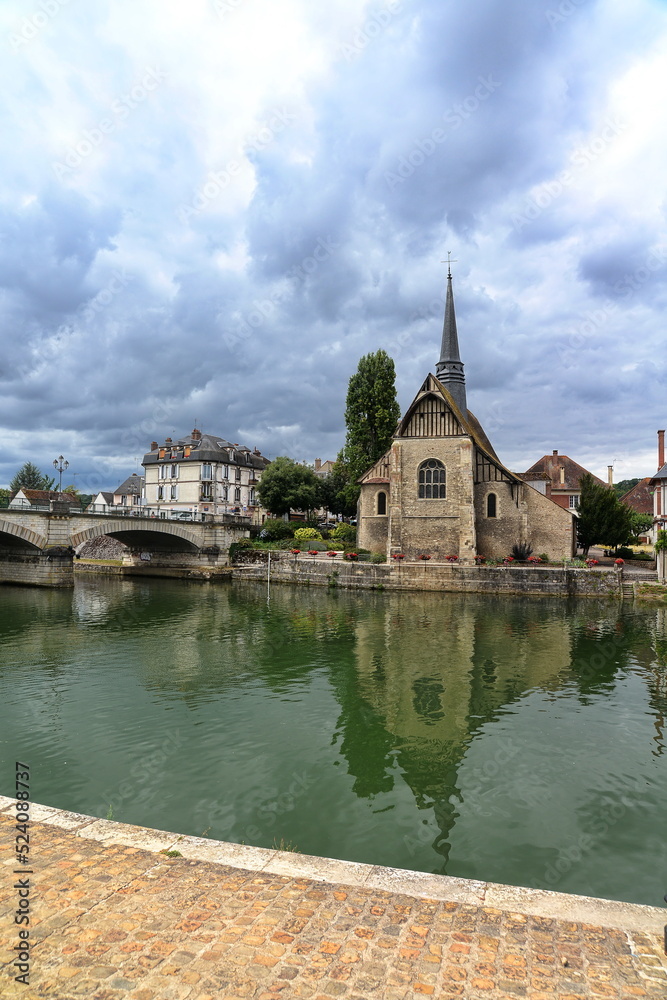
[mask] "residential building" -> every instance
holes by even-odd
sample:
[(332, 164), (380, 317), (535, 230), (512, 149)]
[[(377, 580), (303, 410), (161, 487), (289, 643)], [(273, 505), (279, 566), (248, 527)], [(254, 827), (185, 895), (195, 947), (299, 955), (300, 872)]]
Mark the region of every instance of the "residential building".
[(207, 514), (234, 513), (252, 517), (256, 521), (261, 521), (265, 512), (260, 507), (256, 492), (261, 476), (269, 461), (256, 448), (252, 452), (247, 447), (232, 443), (217, 435), (205, 434), (195, 428), (191, 434), (174, 441), (168, 436), (161, 445), (153, 440), (150, 451), (144, 456), (142, 464), (145, 470), (145, 503), (150, 508), (157, 508), (159, 512), (189, 512), (193, 514)]
[(39, 490), (33, 489), (21, 488), (10, 495), (9, 508), (24, 507), (47, 507), (54, 502), (65, 503), (79, 507), (79, 498), (74, 494), (48, 490)]
[(318, 477), (323, 478), (330, 474), (333, 469), (335, 463), (331, 460), (327, 460), (323, 463), (320, 458), (316, 458), (314, 464), (314, 472)]
[(118, 507), (126, 507), (136, 509), (145, 504), (145, 479), (137, 473), (133, 473), (112, 492), (101, 491), (94, 496), (89, 508), (97, 512), (105, 512), (107, 508)]
[(570, 557), (575, 550), (575, 519), (573, 514), (504, 466), (477, 419), (467, 407), (464, 367), (460, 359), (451, 276), (449, 272), (440, 358), (434, 375), (429, 373), (399, 424), (390, 448), (360, 480), (361, 488), (358, 512), (358, 546), (390, 556), (399, 553), (413, 559), (424, 554), (441, 561), (451, 556), (470, 563), (476, 556), (502, 558), (509, 554), (514, 544), (529, 543), (535, 553), (545, 553), (552, 559)]
[(143, 501), (145, 485), (145, 479), (137, 473), (133, 473), (122, 483), (117, 488), (114, 492), (113, 499), (114, 505), (121, 506), (135, 507), (141, 505)]
[[(544, 456), (540, 459), (524, 473), (519, 474), (522, 480), (534, 484), (534, 477), (542, 478), (546, 475), (546, 494), (554, 502), (565, 509), (576, 510), (579, 505), (581, 493), (580, 480), (588, 471), (578, 463), (565, 455), (560, 455), (558, 450), (553, 450), (552, 454)], [(606, 486), (605, 482), (593, 475), (594, 481), (599, 485)]]

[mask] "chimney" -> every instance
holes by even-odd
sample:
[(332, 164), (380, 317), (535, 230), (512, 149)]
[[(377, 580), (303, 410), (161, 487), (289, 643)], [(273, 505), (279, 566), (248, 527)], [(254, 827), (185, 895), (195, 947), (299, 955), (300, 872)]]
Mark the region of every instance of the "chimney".
[(165, 443), (171, 444), (172, 442), (172, 438), (170, 437), (166, 437), (165, 439)]
[(194, 428), (191, 433), (191, 438), (194, 440), (201, 440), (201, 433), (198, 429)]
[(558, 450), (553, 450), (553, 456), (558, 456)]
[(321, 459), (316, 457), (315, 462), (315, 471), (316, 471), (320, 470), (321, 466)]
[(150, 450), (151, 452), (158, 449), (158, 444), (156, 441), (152, 441), (150, 446)]
[(658, 430), (658, 469), (660, 469), (664, 466), (665, 462), (665, 451), (664, 442), (665, 430)]
[(613, 487), (613, 465), (608, 465), (608, 483), (609, 487)]
[(560, 484), (563, 485), (565, 484), (565, 470), (564, 466), (560, 466)]

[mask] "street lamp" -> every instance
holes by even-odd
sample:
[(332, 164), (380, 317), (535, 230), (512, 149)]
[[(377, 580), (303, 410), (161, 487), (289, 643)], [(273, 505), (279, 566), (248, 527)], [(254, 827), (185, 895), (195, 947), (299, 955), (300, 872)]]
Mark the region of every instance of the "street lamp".
[(58, 458), (53, 461), (53, 465), (55, 469), (59, 472), (59, 494), (62, 490), (62, 473), (69, 467), (69, 463), (61, 454)]

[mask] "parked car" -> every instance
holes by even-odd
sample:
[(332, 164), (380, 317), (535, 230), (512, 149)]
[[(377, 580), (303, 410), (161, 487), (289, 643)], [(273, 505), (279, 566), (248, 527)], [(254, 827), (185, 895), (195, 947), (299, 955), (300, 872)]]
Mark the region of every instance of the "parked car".
[(194, 516), (192, 512), (188, 511), (170, 511), (170, 518), (172, 519), (185, 520), (190, 521), (194, 520)]

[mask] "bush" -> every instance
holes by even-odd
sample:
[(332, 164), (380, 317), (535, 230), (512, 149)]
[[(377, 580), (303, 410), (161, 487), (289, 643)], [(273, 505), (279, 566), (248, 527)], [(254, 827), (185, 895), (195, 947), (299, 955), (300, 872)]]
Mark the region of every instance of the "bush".
[(543, 562), (547, 563), (549, 562), (549, 558), (547, 554), (546, 553), (542, 553), (540, 554), (539, 555), (539, 559)]
[(355, 543), (357, 533), (355, 527), (342, 521), (341, 523), (336, 526), (331, 533), (331, 537), (335, 538), (344, 542)]
[(386, 555), (382, 553), (373, 553), (370, 558), (371, 563), (386, 563)]
[(515, 543), (511, 550), (511, 555), (515, 560), (522, 561), (526, 561), (533, 552), (532, 546), (526, 542)]
[(292, 523), (284, 521), (280, 519), (266, 519), (259, 534), (260, 541), (278, 541), (284, 539), (293, 537), (294, 533), (294, 527)]
[(300, 527), (294, 531), (294, 539), (299, 542), (312, 539), (321, 539), (322, 537), (321, 533), (316, 528), (308, 527)]
[(629, 559), (633, 559), (635, 556), (634, 551), (630, 548), (626, 546), (621, 546), (613, 553), (616, 558)]

